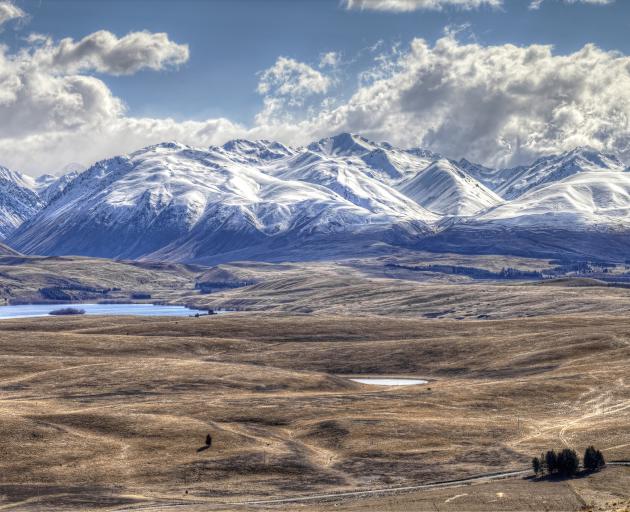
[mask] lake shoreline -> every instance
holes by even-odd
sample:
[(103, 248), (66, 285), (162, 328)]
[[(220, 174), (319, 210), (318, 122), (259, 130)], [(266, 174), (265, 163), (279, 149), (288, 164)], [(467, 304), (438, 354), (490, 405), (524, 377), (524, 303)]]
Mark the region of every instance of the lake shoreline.
[(49, 317), (59, 317), (50, 313), (60, 306), (67, 306), (85, 311), (78, 316), (94, 315), (121, 316), (169, 316), (190, 317), (219, 315), (228, 313), (228, 310), (219, 310), (195, 308), (188, 305), (176, 305), (132, 302), (124, 303), (85, 303), (77, 302), (67, 303), (24, 304), (0, 306), (0, 319), (38, 318)]

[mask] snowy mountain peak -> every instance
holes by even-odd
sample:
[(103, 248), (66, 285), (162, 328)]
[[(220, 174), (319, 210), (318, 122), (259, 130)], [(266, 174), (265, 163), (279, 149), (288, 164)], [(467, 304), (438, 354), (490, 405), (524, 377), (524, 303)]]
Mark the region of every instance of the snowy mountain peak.
[(522, 166), (511, 169), (504, 169), (497, 172), (497, 176), (503, 177), (503, 182), (497, 187), (497, 192), (507, 199), (513, 199), (520, 196), (529, 191), (567, 178), (581, 172), (604, 171), (611, 171), (620, 172), (624, 170), (624, 165), (616, 156), (596, 151), (591, 148), (579, 147), (558, 155), (542, 157), (529, 166)]
[(204, 263), (247, 258), (286, 258), (286, 254), (337, 254), (341, 247), (354, 251), (360, 246), (429, 244), (440, 238), (452, 249), (480, 240), (493, 250), (498, 246), (493, 237), (519, 229), (536, 229), (536, 235), (523, 237), (528, 245), (547, 229), (577, 232), (593, 229), (608, 229), (623, 233), (630, 232), (630, 174), (616, 157), (584, 147), (564, 153), (540, 158), (531, 165), (496, 171), (463, 159), (454, 162), (424, 149), (401, 149), (346, 132), (296, 149), (269, 140), (232, 140), (219, 147), (196, 148), (175, 142), (158, 143), (131, 153), (98, 162), (82, 173), (70, 173), (58, 179), (48, 175), (36, 179), (0, 167), (0, 231), (18, 251), (41, 254), (76, 254), (123, 258), (146, 258)]
[(381, 145), (374, 143), (359, 135), (348, 133), (342, 133), (337, 135), (319, 140), (318, 142), (313, 143), (308, 146), (309, 151), (318, 152), (333, 156), (360, 156), (381, 147)]
[(26, 188), (32, 189), (36, 188), (37, 181), (32, 177), (10, 169), (6, 167), (0, 166), (0, 180), (4, 180), (8, 182), (14, 183)]
[[(234, 141), (225, 148), (211, 148), (207, 151), (170, 143), (157, 145), (123, 156), (99, 162), (76, 178), (37, 215), (24, 224), (12, 238), (12, 243), (30, 253), (49, 254), (80, 254), (127, 258), (144, 257), (204, 262), (220, 253), (235, 251), (245, 254), (289, 246), (299, 246), (313, 239), (324, 241), (361, 239), (379, 241), (431, 232), (429, 222), (437, 221), (436, 217), (391, 187), (371, 177), (354, 163), (334, 158), (302, 159), (292, 154), (262, 164), (256, 156), (260, 149), (293, 152), (285, 147), (264, 141)], [(314, 154), (303, 149), (306, 156)]]
[(193, 149), (192, 147), (175, 141), (167, 141), (159, 143), (153, 144), (139, 149), (133, 152), (128, 155), (132, 158), (141, 155), (153, 152), (168, 152), (172, 150), (178, 150)]
[(578, 147), (560, 154), (544, 156), (538, 159), (530, 166), (521, 166), (537, 169), (546, 169), (552, 167), (565, 169), (567, 173), (574, 173), (593, 170), (622, 170), (624, 166), (620, 160), (614, 155), (601, 152), (588, 147)]
[(0, 166), (0, 238), (4, 239), (11, 234), (26, 220), (30, 218), (40, 210), (43, 205), (42, 201), (35, 190), (36, 184), (36, 180), (19, 172)]
[(409, 179), (401, 184), (400, 191), (427, 209), (440, 215), (455, 216), (468, 216), (502, 203), (502, 199), (490, 190), (447, 159), (440, 159)]
[(287, 157), (295, 154), (295, 150), (278, 142), (263, 140), (258, 140), (252, 141), (244, 139), (234, 139), (224, 144), (221, 148), (230, 153), (235, 153), (250, 159), (259, 159), (263, 161), (269, 161)]

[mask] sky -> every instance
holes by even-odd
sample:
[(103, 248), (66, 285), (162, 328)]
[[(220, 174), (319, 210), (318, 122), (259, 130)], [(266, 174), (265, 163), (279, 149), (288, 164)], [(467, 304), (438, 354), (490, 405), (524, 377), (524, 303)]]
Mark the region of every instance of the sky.
[(463, 157), (492, 167), (516, 166), (544, 155), (584, 145), (615, 153), (630, 163), (630, 4), (624, 0), (109, 0), (0, 0), (0, 165), (32, 174), (57, 173), (75, 164), (85, 165), (165, 140), (175, 140), (195, 146), (219, 145), (233, 138), (267, 138), (298, 146), (346, 130), (405, 147), (423, 147), (453, 158)]

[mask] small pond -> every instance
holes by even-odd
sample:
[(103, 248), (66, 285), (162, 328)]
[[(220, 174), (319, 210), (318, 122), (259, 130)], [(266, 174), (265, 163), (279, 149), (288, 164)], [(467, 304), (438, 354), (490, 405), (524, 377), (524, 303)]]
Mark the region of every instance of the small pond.
[(364, 384), (383, 386), (405, 386), (422, 384), (426, 384), (429, 382), (427, 380), (407, 378), (370, 378), (367, 377), (363, 378), (350, 378), (352, 381)]
[[(126, 315), (149, 316), (191, 316), (197, 313), (201, 315), (207, 315), (206, 311), (202, 310), (190, 309), (183, 306), (144, 304), (93, 304), (68, 304), (64, 305), (54, 304), (42, 304), (20, 305), (0, 306), (0, 319), (22, 318), (50, 316), (50, 312), (57, 309), (68, 307), (84, 310), (86, 315)], [(226, 313), (226, 311), (214, 311), (218, 314)], [(83, 315), (71, 315), (74, 316), (85, 316)]]

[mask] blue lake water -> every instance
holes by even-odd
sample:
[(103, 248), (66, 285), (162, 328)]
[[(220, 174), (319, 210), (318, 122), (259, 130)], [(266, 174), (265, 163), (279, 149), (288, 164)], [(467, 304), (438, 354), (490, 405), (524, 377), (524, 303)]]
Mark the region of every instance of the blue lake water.
[[(150, 316), (190, 316), (197, 313), (204, 316), (208, 312), (201, 310), (190, 309), (183, 306), (177, 306), (146, 304), (67, 304), (63, 305), (55, 304), (38, 304), (36, 305), (20, 305), (0, 306), (0, 319), (36, 317), (49, 316), (51, 311), (62, 308), (70, 307), (84, 310), (86, 315), (127, 315)], [(217, 313), (225, 313), (225, 311), (217, 311)]]

